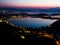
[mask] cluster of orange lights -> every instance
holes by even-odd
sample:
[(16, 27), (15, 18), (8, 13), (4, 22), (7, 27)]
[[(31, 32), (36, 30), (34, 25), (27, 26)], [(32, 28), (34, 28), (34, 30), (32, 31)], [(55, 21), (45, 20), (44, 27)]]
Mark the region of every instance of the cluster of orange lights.
[(56, 41), (56, 45), (60, 45), (60, 41)]
[(41, 34), (42, 36), (47, 37), (53, 39), (54, 38), (53, 35), (49, 35), (48, 33), (39, 32), (36, 34)]
[[(37, 32), (39, 33), (34, 32), (37, 34), (39, 34), (45, 37), (47, 37), (51, 39), (54, 39), (53, 35), (43, 32)], [(57, 41), (55, 38), (56, 45), (60, 45), (60, 41)], [(25, 33), (32, 33), (28, 30), (24, 30)]]

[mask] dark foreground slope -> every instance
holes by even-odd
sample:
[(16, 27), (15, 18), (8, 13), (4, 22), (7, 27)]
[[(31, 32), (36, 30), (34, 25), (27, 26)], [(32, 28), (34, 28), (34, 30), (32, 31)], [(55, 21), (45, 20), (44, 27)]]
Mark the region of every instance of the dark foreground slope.
[(5, 23), (5, 22), (1, 23), (0, 24), (0, 42), (2, 42), (2, 45), (5, 44), (9, 44), (7, 45), (12, 44), (18, 44), (20, 39), (18, 35), (14, 33), (15, 32), (13, 31), (18, 29), (10, 25)]
[[(0, 22), (0, 44), (4, 45), (2, 44), (9, 45), (55, 45), (55, 43), (53, 39), (50, 39), (42, 36), (38, 37), (37, 38), (37, 34), (33, 34), (33, 36), (31, 35), (24, 36), (27, 38), (23, 39), (21, 38), (18, 33), (16, 35), (15, 31), (16, 33), (18, 30), (22, 30), (22, 29), (17, 28), (5, 23), (6, 22)], [(19, 33), (22, 35), (24, 35), (24, 33)]]
[(60, 20), (59, 20), (55, 22), (51, 25), (53, 27), (51, 28), (60, 29)]
[(56, 39), (57, 37), (59, 41), (60, 39), (60, 20), (59, 20), (55, 22), (51, 25), (51, 26), (50, 30), (54, 30), (51, 32), (53, 32), (56, 37)]
[(50, 27), (51, 25), (50, 30), (53, 30), (54, 33), (58, 35), (60, 35), (60, 20), (57, 21), (50, 25)]

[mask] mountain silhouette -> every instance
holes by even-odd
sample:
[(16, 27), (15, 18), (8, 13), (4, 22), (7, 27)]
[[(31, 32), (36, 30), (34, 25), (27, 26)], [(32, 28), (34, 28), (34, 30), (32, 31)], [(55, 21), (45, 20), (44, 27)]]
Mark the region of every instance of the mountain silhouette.
[(11, 11), (15, 11), (26, 12), (60, 12), (60, 8), (59, 7), (53, 8), (46, 8), (48, 9), (40, 8), (14, 8), (10, 7), (12, 8), (8, 7), (0, 7), (0, 10), (4, 10)]

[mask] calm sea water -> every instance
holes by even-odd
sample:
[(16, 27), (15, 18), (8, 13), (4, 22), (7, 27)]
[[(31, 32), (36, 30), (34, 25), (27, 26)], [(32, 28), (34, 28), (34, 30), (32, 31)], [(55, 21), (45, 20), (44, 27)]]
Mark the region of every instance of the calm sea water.
[(45, 19), (37, 18), (10, 18), (8, 21), (16, 26), (21, 26), (31, 28), (38, 28), (45, 27), (49, 25), (50, 25), (56, 21), (56, 20)]

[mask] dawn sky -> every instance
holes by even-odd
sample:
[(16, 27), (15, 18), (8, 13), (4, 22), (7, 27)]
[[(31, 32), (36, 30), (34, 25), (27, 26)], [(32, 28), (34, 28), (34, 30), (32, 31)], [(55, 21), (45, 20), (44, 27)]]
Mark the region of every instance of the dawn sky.
[(14, 6), (19, 7), (60, 7), (60, 0), (0, 0), (0, 6), (7, 6), (16, 7)]

